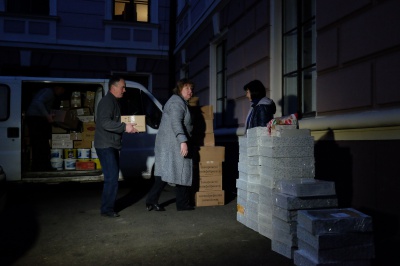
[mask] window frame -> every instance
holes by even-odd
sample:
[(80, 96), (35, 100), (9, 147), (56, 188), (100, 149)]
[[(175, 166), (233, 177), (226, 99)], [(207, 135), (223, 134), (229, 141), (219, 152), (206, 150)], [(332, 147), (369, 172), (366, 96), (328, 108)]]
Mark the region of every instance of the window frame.
[[(112, 3), (112, 15), (111, 17), (113, 21), (131, 22), (144, 23), (150, 23), (151, 19), (151, 8), (150, 10), (151, 4), (151, 0), (113, 0)], [(139, 20), (137, 15), (127, 19), (123, 14), (119, 15), (116, 14), (116, 4), (117, 2), (123, 4), (127, 4), (131, 5), (130, 11), (133, 12), (137, 9), (136, 5), (147, 5), (147, 21)]]
[[(316, 26), (315, 11), (316, 0), (286, 0), (282, 2), (282, 91), (283, 99), (282, 112), (286, 115), (297, 112), (301, 117), (312, 117), (316, 115)], [(290, 21), (290, 17), (296, 18)], [(290, 27), (287, 24), (292, 23)], [(291, 38), (291, 42), (287, 41)], [(306, 57), (305, 52), (308, 52)]]

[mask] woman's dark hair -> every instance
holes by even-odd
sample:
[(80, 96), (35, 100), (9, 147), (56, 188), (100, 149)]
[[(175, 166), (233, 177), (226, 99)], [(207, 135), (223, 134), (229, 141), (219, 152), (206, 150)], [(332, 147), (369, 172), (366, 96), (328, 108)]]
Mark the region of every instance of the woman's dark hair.
[(245, 85), (243, 88), (246, 92), (247, 89), (249, 89), (251, 97), (251, 99), (258, 99), (262, 98), (266, 96), (266, 90), (264, 86), (261, 81), (257, 80), (253, 80)]
[(184, 86), (188, 84), (189, 85), (193, 87), (194, 87), (194, 83), (190, 80), (186, 78), (184, 78), (178, 81), (176, 86), (173, 90), (173, 93), (179, 95), (180, 95), (182, 90)]

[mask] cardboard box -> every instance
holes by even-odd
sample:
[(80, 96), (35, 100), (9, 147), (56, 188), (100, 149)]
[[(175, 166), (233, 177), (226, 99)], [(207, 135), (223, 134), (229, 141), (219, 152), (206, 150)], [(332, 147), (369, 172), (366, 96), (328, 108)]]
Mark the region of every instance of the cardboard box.
[(75, 130), (79, 128), (80, 122), (78, 118), (77, 117), (75, 110), (71, 109), (73, 110), (52, 110), (52, 114), (54, 115), (53, 119), (57, 126), (61, 127), (65, 129)]
[(220, 176), (216, 176), (200, 177), (199, 182), (199, 191), (221, 191), (222, 189), (222, 175)]
[(196, 206), (211, 206), (224, 205), (224, 199), (225, 197), (224, 190), (220, 190), (222, 191), (202, 191), (196, 192), (195, 196), (195, 200)]
[(204, 140), (204, 141), (203, 145), (206, 146), (215, 146), (215, 140), (214, 133), (205, 133)]
[(78, 132), (73, 132), (69, 134), (70, 136), (70, 140), (82, 140), (82, 133)]
[(94, 170), (96, 169), (96, 165), (95, 162), (91, 161), (77, 161), (76, 164), (76, 170)]
[(222, 162), (218, 161), (201, 161), (203, 162), (199, 162), (199, 175), (201, 179), (201, 177), (214, 176), (222, 176)]
[(82, 149), (92, 148), (92, 141), (84, 140), (77, 140), (73, 141), (73, 148), (84, 148)]
[(121, 116), (121, 122), (128, 123), (136, 123), (136, 125), (134, 127), (140, 132), (146, 132), (146, 126), (145, 115), (134, 115), (132, 116)]
[(51, 147), (53, 148), (57, 148), (66, 149), (73, 148), (74, 144), (73, 146), (73, 141), (68, 139), (69, 140), (52, 140), (51, 143)]
[(52, 134), (52, 138), (53, 142), (55, 140), (70, 140), (70, 134)]
[(214, 119), (213, 110), (213, 106), (211, 105), (206, 105), (208, 106), (204, 106), (200, 107), (202, 114), (205, 120), (210, 120)]
[(189, 105), (192, 106), (197, 106), (199, 101), (199, 97), (191, 97), (188, 102)]
[(218, 161), (223, 162), (225, 157), (225, 147), (223, 146), (201, 146), (199, 151), (200, 161)]
[(212, 119), (206, 119), (204, 120), (205, 124), (205, 133), (213, 133), (214, 131), (213, 132), (214, 126), (214, 120)]

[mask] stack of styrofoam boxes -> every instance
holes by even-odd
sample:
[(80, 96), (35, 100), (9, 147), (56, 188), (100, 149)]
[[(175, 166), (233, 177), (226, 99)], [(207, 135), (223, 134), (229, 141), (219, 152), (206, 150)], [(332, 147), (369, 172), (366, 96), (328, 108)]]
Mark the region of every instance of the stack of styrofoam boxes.
[(293, 256), (293, 252), (298, 248), (297, 229), (297, 211), (303, 209), (330, 208), (337, 207), (337, 199), (335, 193), (335, 187), (334, 182), (318, 180), (310, 178), (301, 178), (297, 179), (282, 179), (277, 182), (273, 194), (274, 199), (273, 216), (273, 227), (272, 250), (291, 259)]
[(375, 252), (373, 240), (373, 229), (371, 217), (360, 212), (352, 208), (346, 208), (342, 209), (318, 210), (302, 210), (298, 211), (298, 239), (299, 249), (294, 252), (294, 261), (295, 265), (306, 266), (323, 265), (371, 265), (371, 261), (374, 257)]
[(239, 137), (239, 160), (238, 165), (239, 177), (236, 181), (237, 193), (237, 220), (248, 227), (258, 232), (259, 232), (259, 217), (260, 187), (261, 181), (259, 173), (259, 160), (256, 130), (248, 130), (247, 137), (245, 136)]

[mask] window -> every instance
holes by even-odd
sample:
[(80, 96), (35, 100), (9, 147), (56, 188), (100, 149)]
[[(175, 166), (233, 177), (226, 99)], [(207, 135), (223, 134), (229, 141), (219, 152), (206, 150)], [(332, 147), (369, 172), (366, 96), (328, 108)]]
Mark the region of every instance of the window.
[(114, 0), (114, 9), (113, 20), (125, 21), (132, 22), (149, 22), (149, 0)]
[(315, 115), (316, 107), (316, 39), (315, 12), (315, 0), (285, 0), (283, 3), (283, 93), (283, 114), (286, 115), (297, 112), (305, 116), (311, 116)]
[(227, 104), (226, 78), (226, 72), (227, 68), (226, 61), (227, 56), (226, 53), (226, 39), (216, 46), (216, 114), (215, 121), (217, 127), (223, 127), (227, 126), (226, 116)]
[(36, 15), (49, 15), (49, 0), (7, 0), (6, 5), (6, 12), (11, 13), (21, 14)]
[(0, 84), (0, 121), (4, 121), (8, 119), (10, 114), (10, 91), (9, 87)]

